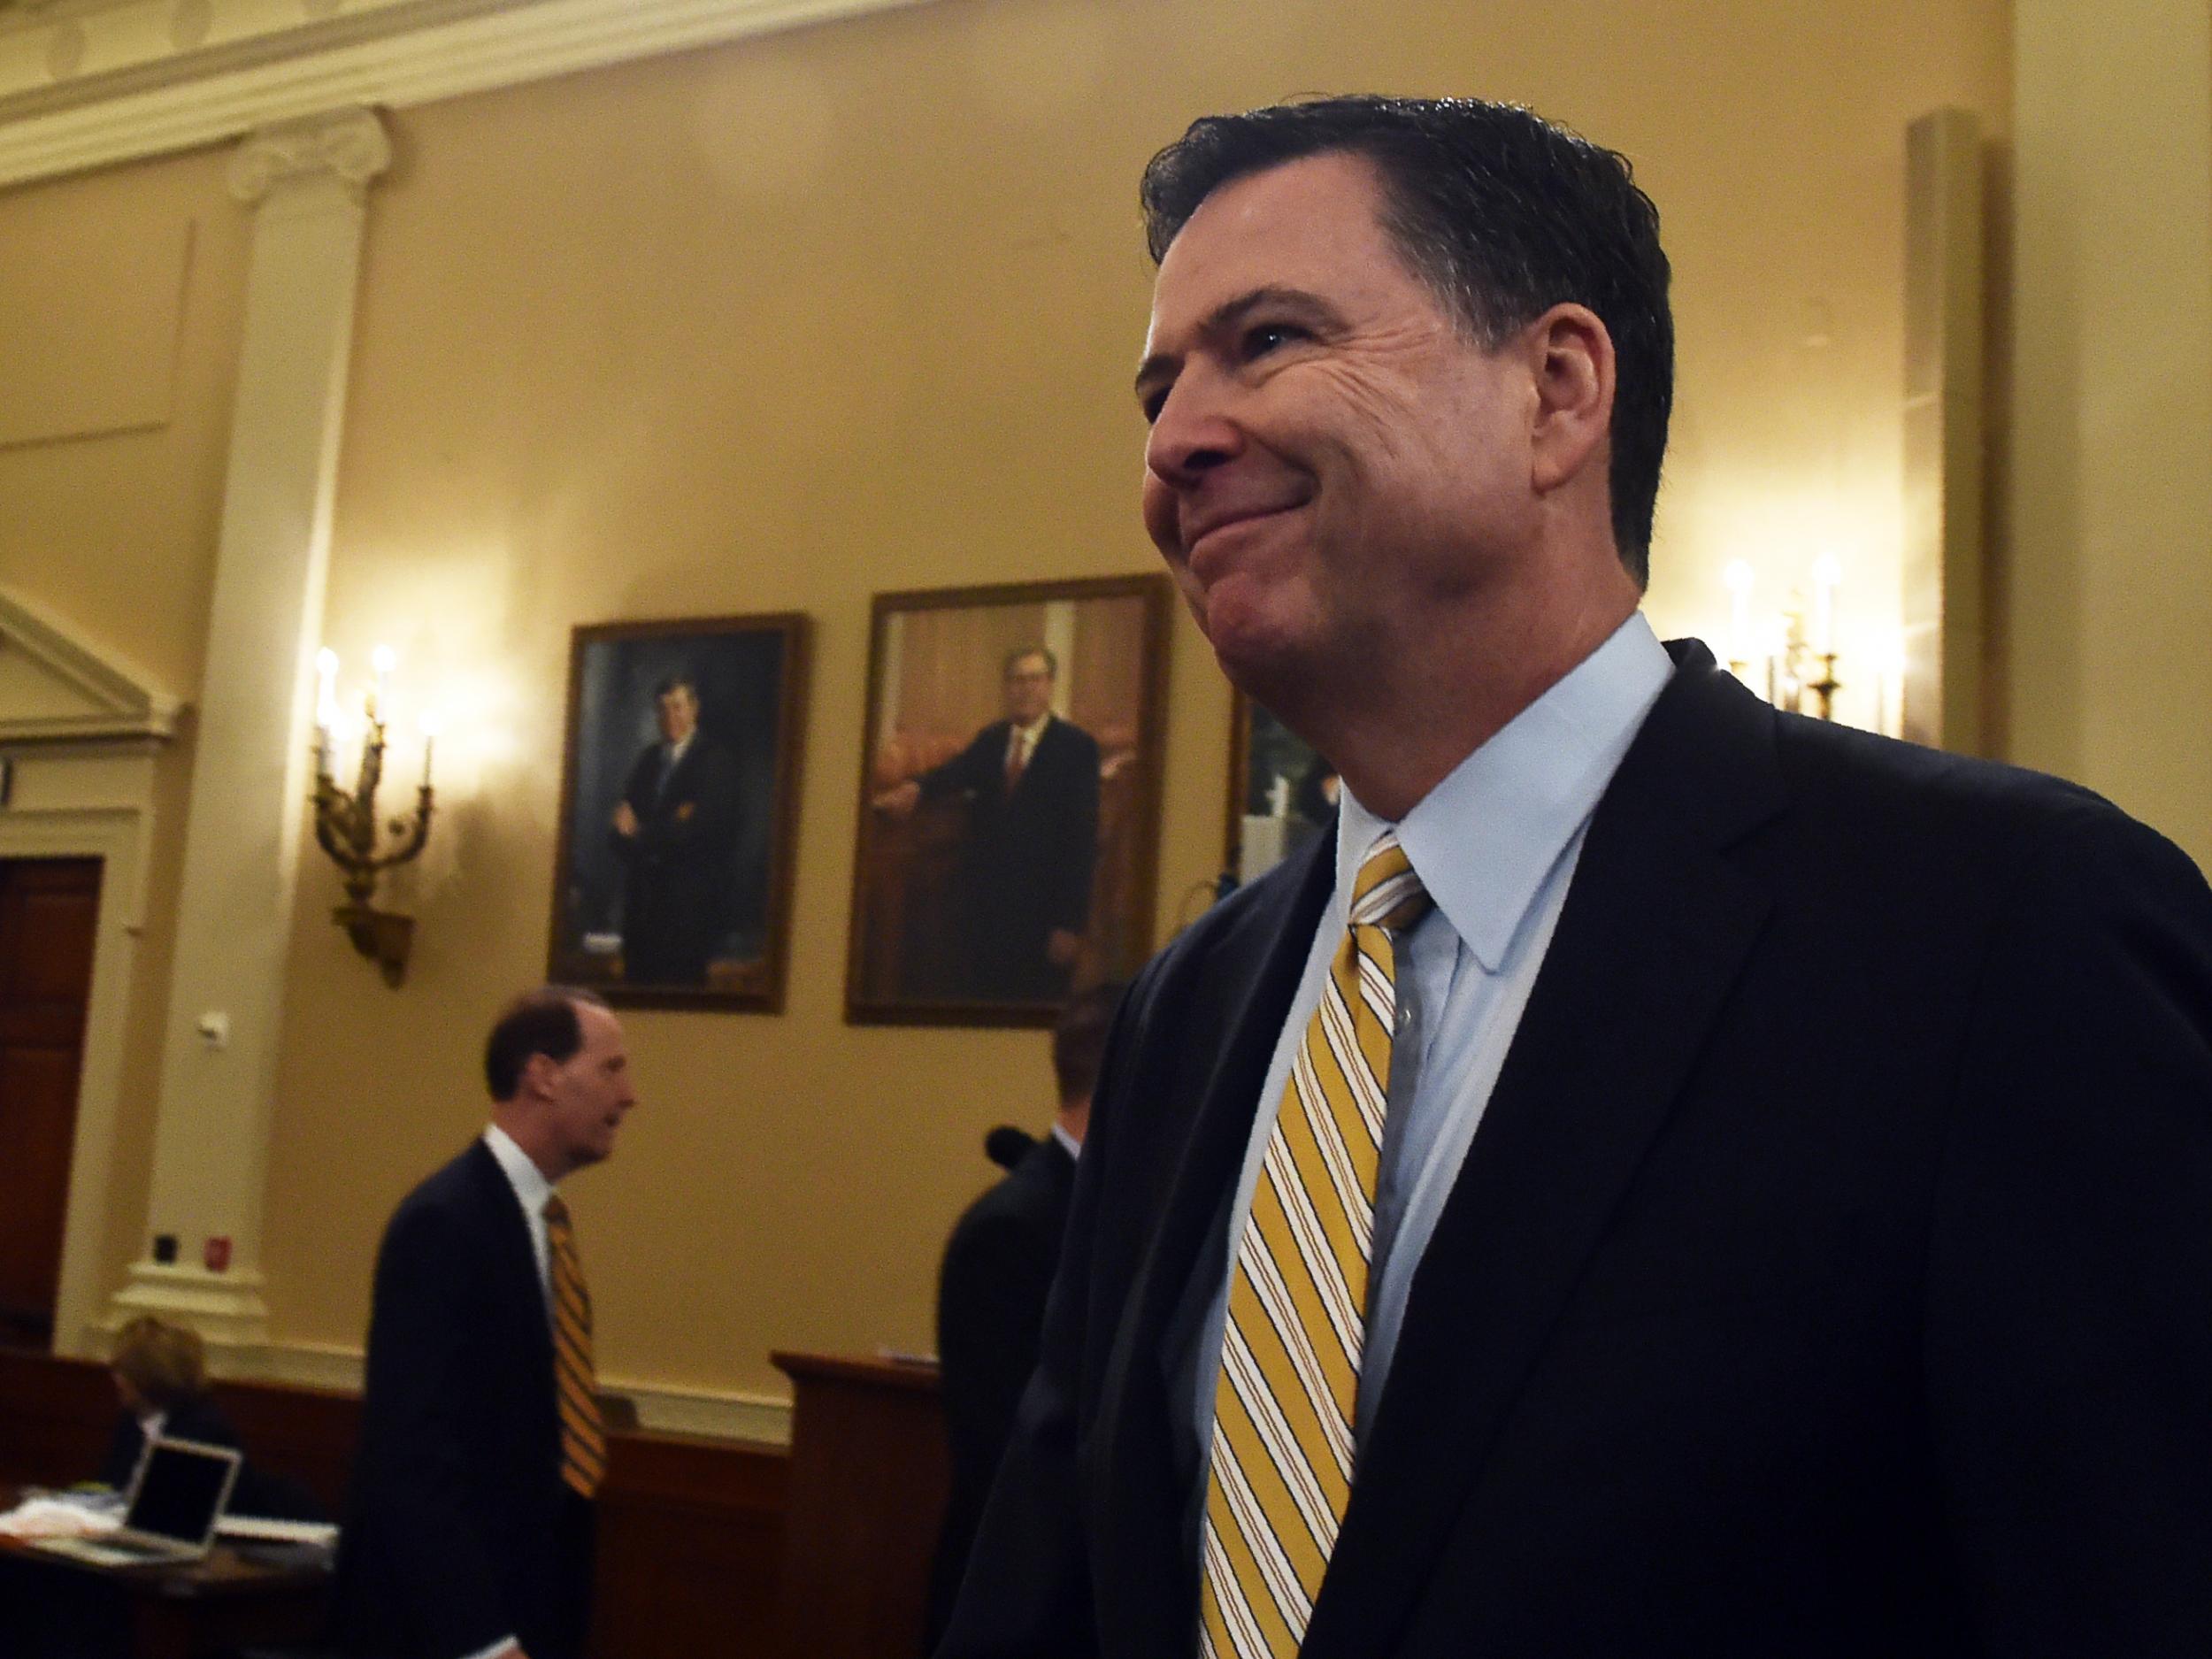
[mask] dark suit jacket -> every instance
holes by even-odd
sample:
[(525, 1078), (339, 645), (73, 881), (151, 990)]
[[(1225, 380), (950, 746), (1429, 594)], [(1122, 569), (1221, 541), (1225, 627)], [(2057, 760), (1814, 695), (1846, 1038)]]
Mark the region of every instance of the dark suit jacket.
[(1024, 1387), (1036, 1364), (1048, 1291), (1057, 1267), (1077, 1161), (1049, 1134), (964, 1212), (949, 1237), (941, 1272), (936, 1308), (941, 1387), (952, 1468), (948, 1505), (933, 1578), (929, 1631), (933, 1637), (943, 1629)]
[(727, 749), (700, 731), (671, 772), (659, 742), (642, 749), (625, 782), (624, 799), (639, 820), (638, 833), (633, 837), (611, 836), (614, 848), (626, 866), (623, 932), (625, 978), (635, 983), (703, 984), (706, 965), (719, 938), (731, 925), (741, 803), (736, 760)]
[[(310, 1520), (327, 1519), (326, 1508), (308, 1487), (295, 1479), (269, 1471), (248, 1457), (242, 1463), (227, 1503), (227, 1512), (233, 1515)], [(162, 1429), (162, 1437), (243, 1449), (239, 1434), (211, 1397), (204, 1396), (179, 1402), (168, 1409)], [(145, 1437), (135, 1416), (127, 1409), (119, 1413), (97, 1479), (120, 1492), (128, 1490), (145, 1449)]]
[[(1770, 711), (1690, 647), (1680, 663), (1594, 814), (1571, 890), (1493, 1097), (1422, 1263), (1304, 1651), (1312, 1659), (1494, 1655), (1505, 1659), (2205, 1655), (2212, 1645), (2212, 896), (2185, 856), (2084, 790)], [(1226, 1271), (1226, 1213), (1267, 1064), (1333, 874), (1325, 841), (1215, 909), (1145, 971), (1111, 1037), (1040, 1363), (993, 1496), (945, 1654), (1160, 1658), (1193, 1652), (1201, 1458), (1170, 1333)]]
[(1067, 973), (1045, 958), (1047, 936), (1056, 927), (1081, 934), (1088, 925), (1092, 884), (1097, 853), (1100, 752), (1095, 740), (1079, 727), (1056, 718), (1048, 723), (1011, 795), (1005, 789), (1004, 764), (1011, 723), (999, 720), (982, 729), (965, 750), (918, 779), (925, 799), (964, 795), (969, 803), (968, 831), (960, 853), (957, 903), (974, 979), (959, 991), (988, 999), (1056, 1001), (1067, 993)]
[[(204, 1396), (180, 1401), (167, 1409), (162, 1429), (164, 1439), (188, 1440), (236, 1449), (242, 1446), (236, 1431), (211, 1399)], [(145, 1449), (145, 1437), (135, 1415), (127, 1409), (119, 1412), (97, 1478), (100, 1482), (119, 1492), (129, 1488)], [(228, 1507), (237, 1513), (261, 1513), (242, 1504), (235, 1486)]]
[(490, 1150), (480, 1141), (417, 1187), (396, 1209), (378, 1256), (359, 1440), (334, 1594), (336, 1628), (347, 1652), (382, 1659), (456, 1659), (511, 1633), (533, 1659), (574, 1659), (581, 1649), (589, 1571), (588, 1509), (561, 1484), (552, 1338), (529, 1234), (512, 1188)]

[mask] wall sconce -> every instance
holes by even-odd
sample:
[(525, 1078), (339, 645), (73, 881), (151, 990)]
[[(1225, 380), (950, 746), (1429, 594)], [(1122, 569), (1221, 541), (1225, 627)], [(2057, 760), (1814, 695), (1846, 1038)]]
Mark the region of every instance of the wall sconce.
[(1731, 595), (1731, 618), (1727, 647), (1731, 671), (1774, 706), (1825, 720), (1833, 718), (1834, 695), (1842, 686), (1836, 674), (1839, 657), (1835, 642), (1835, 593), (1840, 580), (1840, 566), (1833, 557), (1823, 556), (1814, 565), (1815, 606), (1809, 632), (1801, 597), (1793, 590), (1778, 618), (1770, 620), (1763, 631), (1765, 649), (1755, 643), (1749, 603), (1755, 576), (1750, 564), (1736, 559), (1724, 569), (1723, 580)]
[(339, 787), (333, 776), (334, 728), (339, 714), (335, 684), (339, 664), (335, 652), (325, 648), (318, 656), (319, 682), (313, 803), (316, 841), (342, 870), (348, 902), (334, 909), (333, 917), (361, 954), (377, 962), (388, 986), (402, 984), (414, 927), (411, 917), (376, 910), (372, 903), (379, 875), (420, 855), (427, 840), (434, 801), (430, 773), (435, 725), (424, 718), (424, 762), (416, 809), (411, 818), (394, 817), (383, 829), (395, 839), (380, 852), (376, 796), (382, 775), (386, 728), (380, 707), (396, 659), (388, 647), (379, 646), (373, 656), (373, 679), (364, 698), (364, 736), (357, 781), (350, 791)]

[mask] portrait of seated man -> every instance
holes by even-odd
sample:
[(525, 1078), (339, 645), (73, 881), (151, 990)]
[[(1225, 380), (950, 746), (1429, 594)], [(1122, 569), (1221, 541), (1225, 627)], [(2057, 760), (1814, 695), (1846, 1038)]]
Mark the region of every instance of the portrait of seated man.
[(867, 734), (859, 799), (847, 992), (847, 1016), (856, 1023), (1048, 1025), (1070, 995), (1131, 974), (1152, 949), (1166, 643), (1171, 590), (1159, 577), (1138, 575), (877, 595), (872, 619)]

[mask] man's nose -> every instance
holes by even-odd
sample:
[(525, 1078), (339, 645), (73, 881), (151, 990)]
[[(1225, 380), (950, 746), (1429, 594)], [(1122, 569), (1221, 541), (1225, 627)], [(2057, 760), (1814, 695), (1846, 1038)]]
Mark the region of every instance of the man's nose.
[(1148, 440), (1145, 457), (1147, 468), (1171, 486), (1187, 488), (1237, 453), (1244, 442), (1242, 431), (1232, 417), (1223, 388), (1210, 373), (1194, 366), (1185, 371), (1168, 391), (1153, 422)]

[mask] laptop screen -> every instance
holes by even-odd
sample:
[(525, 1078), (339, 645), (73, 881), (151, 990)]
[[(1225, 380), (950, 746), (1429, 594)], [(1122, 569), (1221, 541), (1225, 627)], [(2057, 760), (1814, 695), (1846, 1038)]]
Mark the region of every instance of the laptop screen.
[(146, 1454), (125, 1520), (127, 1530), (197, 1547), (210, 1537), (240, 1459), (235, 1451), (189, 1442), (156, 1440)]

